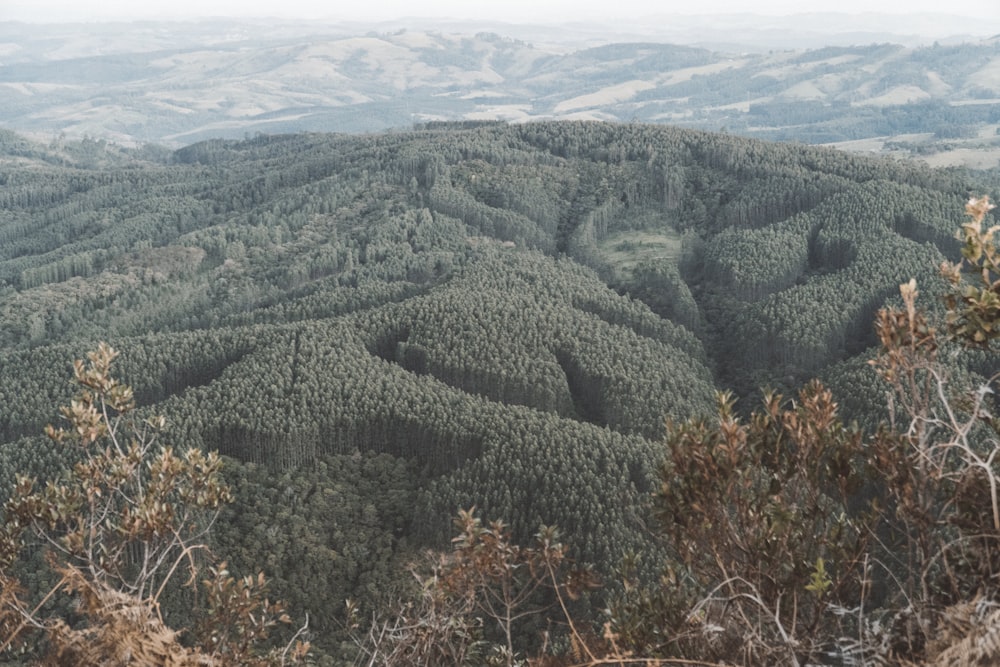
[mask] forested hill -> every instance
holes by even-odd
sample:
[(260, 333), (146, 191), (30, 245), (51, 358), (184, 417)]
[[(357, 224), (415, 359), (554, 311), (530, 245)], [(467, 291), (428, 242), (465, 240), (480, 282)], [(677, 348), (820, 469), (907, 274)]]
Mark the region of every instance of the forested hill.
[(8, 133), (0, 135), (0, 465), (5, 486), (17, 469), (49, 474), (59, 462), (38, 434), (70, 394), (69, 362), (104, 338), (122, 351), (121, 370), (148, 409), (168, 415), (172, 442), (216, 449), (230, 456), (238, 506), (222, 519), (215, 538), (234, 564), (260, 564), (274, 577), (279, 593), (329, 631), (348, 596), (370, 601), (387, 592), (394, 560), (422, 545), (441, 543), (456, 508), (477, 505), (485, 516), (506, 518), (522, 536), (543, 522), (558, 525), (579, 547), (578, 556), (606, 571), (627, 551), (648, 548), (639, 508), (650, 490), (664, 416), (682, 418), (711, 410), (713, 389), (728, 386), (748, 395), (757, 385), (790, 386), (824, 373), (859, 406), (882, 390), (854, 358), (871, 344), (872, 313), (910, 276), (929, 286), (943, 254), (955, 254), (953, 235), (967, 191), (958, 177), (911, 164), (658, 126), (587, 123), (470, 123), (367, 136), (306, 134), (199, 143), (171, 153), (120, 150), (93, 142), (44, 147)]

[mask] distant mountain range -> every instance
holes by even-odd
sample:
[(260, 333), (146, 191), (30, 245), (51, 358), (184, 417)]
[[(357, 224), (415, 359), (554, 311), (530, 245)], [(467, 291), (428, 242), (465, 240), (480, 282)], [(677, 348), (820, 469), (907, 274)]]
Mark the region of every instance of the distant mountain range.
[[(439, 120), (591, 119), (667, 123), (821, 144), (890, 135), (928, 133), (939, 138), (992, 138), (1000, 124), (1000, 37), (957, 43), (918, 44), (921, 38), (883, 32), (884, 22), (873, 16), (870, 33), (846, 30), (857, 22), (839, 24), (835, 15), (816, 16), (792, 29), (786, 20), (743, 17), (742, 44), (736, 44), (739, 17), (717, 17), (709, 33), (701, 16), (619, 29), (612, 37), (648, 40), (604, 43), (585, 25), (546, 31), (538, 27), (498, 26), (503, 32), (473, 32), (464, 24), (404, 29), (394, 24), (362, 34), (360, 26), (218, 21), (179, 23), (60, 25), (0, 24), (0, 126), (44, 139), (89, 137), (129, 144), (151, 142), (177, 146), (212, 137), (239, 138), (251, 134), (308, 131), (367, 132)], [(858, 43), (865, 45), (802, 49), (802, 40), (820, 39), (810, 26), (827, 26), (819, 44)], [(711, 47), (662, 43), (664, 35), (692, 43), (699, 33)], [(918, 16), (895, 28), (917, 34), (922, 19)], [(911, 45), (877, 43), (886, 36)], [(779, 48), (760, 51), (765, 41)]]

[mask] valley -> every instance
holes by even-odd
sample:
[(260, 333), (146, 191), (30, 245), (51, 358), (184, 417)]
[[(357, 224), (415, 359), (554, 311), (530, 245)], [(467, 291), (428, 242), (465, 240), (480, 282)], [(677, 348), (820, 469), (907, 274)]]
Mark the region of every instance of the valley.
[[(321, 652), (341, 651), (344, 597), (373, 609), (401, 585), (404, 563), (423, 548), (448, 544), (450, 516), (473, 504), (487, 516), (503, 517), (519, 539), (532, 535), (541, 522), (558, 525), (577, 545), (576, 556), (606, 575), (630, 552), (646, 553), (654, 564), (665, 547), (641, 527), (663, 448), (664, 418), (680, 420), (711, 412), (716, 389), (734, 390), (749, 410), (764, 385), (790, 393), (818, 375), (844, 400), (848, 417), (870, 426), (879, 416), (884, 387), (866, 364), (875, 344), (872, 317), (913, 276), (931, 293), (944, 291), (936, 266), (958, 252), (953, 230), (969, 189), (961, 174), (901, 161), (659, 125), (587, 122), (506, 123), (464, 121), (368, 135), (305, 133), (200, 142), (174, 151), (121, 147), (91, 140), (36, 143), (10, 132), (0, 134), (0, 397), (0, 484), (8, 488), (16, 470), (44, 476), (60, 468), (62, 459), (38, 435), (69, 395), (68, 363), (104, 339), (121, 351), (120, 369), (146, 411), (167, 414), (169, 441), (221, 452), (238, 501), (219, 521), (213, 544), (238, 569), (264, 563), (277, 593), (310, 616)], [(961, 371), (973, 373), (989, 361), (975, 357)]]

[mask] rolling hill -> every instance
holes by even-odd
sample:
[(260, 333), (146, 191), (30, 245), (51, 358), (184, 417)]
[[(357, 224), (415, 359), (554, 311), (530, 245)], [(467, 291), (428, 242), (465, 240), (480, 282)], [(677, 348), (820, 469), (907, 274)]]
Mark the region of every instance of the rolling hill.
[(123, 351), (120, 370), (146, 408), (169, 416), (169, 440), (226, 453), (239, 504), (221, 518), (215, 544), (236, 565), (264, 564), (281, 595), (309, 614), (334, 651), (342, 599), (353, 596), (372, 606), (394, 590), (397, 567), (417, 549), (447, 540), (449, 515), (476, 504), (487, 516), (506, 517), (518, 535), (530, 535), (541, 522), (557, 524), (580, 546), (578, 556), (607, 573), (629, 551), (656, 553), (660, 548), (641, 527), (666, 417), (683, 418), (710, 411), (714, 389), (730, 386), (748, 398), (763, 384), (790, 389), (819, 373), (850, 397), (857, 417), (868, 418), (864, 398), (883, 392), (863, 363), (874, 311), (910, 276), (930, 286), (940, 259), (957, 251), (952, 235), (967, 189), (958, 176), (914, 164), (663, 126), (564, 122), (516, 124), (468, 121), (373, 135), (298, 134), (200, 142), (177, 150), (125, 149), (91, 141), (47, 145), (0, 133), (0, 482), (7, 486), (16, 470), (50, 475), (63, 461), (37, 434), (69, 394), (69, 361), (104, 339)]
[(974, 148), (994, 147), (1000, 120), (1000, 41), (995, 38), (962, 43), (904, 46), (885, 43), (765, 51), (736, 47), (724, 49), (638, 41), (583, 47), (558, 43), (558, 32), (540, 46), (493, 32), (455, 33), (403, 29), (362, 33), (300, 25), (264, 26), (221, 21), (192, 24), (97, 24), (88, 28), (0, 25), (1, 126), (50, 141), (88, 137), (130, 145), (149, 142), (177, 147), (203, 139), (305, 131), (370, 132), (440, 120), (495, 120), (518, 121), (560, 119), (652, 122), (731, 132), (768, 139), (828, 143), (901, 135), (911, 142), (962, 140)]

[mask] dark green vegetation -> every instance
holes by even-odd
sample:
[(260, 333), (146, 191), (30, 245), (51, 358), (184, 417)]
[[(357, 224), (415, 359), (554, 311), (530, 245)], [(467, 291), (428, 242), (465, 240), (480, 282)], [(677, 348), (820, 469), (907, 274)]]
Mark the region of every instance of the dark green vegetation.
[(370, 608), (406, 583), (398, 565), (420, 547), (444, 545), (456, 509), (476, 505), (486, 517), (505, 517), (516, 536), (531, 535), (542, 522), (559, 526), (582, 560), (607, 573), (629, 551), (654, 551), (643, 504), (654, 487), (665, 415), (680, 419), (711, 411), (713, 387), (728, 386), (747, 394), (763, 384), (788, 387), (826, 373), (836, 396), (880, 399), (884, 390), (851, 359), (875, 343), (870, 326), (876, 309), (912, 276), (932, 290), (935, 267), (958, 249), (952, 233), (967, 190), (956, 176), (908, 164), (664, 127), (562, 123), (515, 125), (469, 124), (374, 136), (298, 135), (200, 143), (172, 153), (118, 151), (92, 142), (57, 150), (0, 134), (0, 459), (4, 487), (18, 469), (45, 475), (60, 461), (38, 433), (70, 394), (67, 363), (106, 338), (122, 353), (118, 369), (142, 404), (170, 418), (167, 440), (227, 454), (236, 504), (222, 516), (214, 534), (217, 549), (242, 570), (262, 565), (292, 609), (309, 612), (317, 646), (334, 652), (347, 596)]

